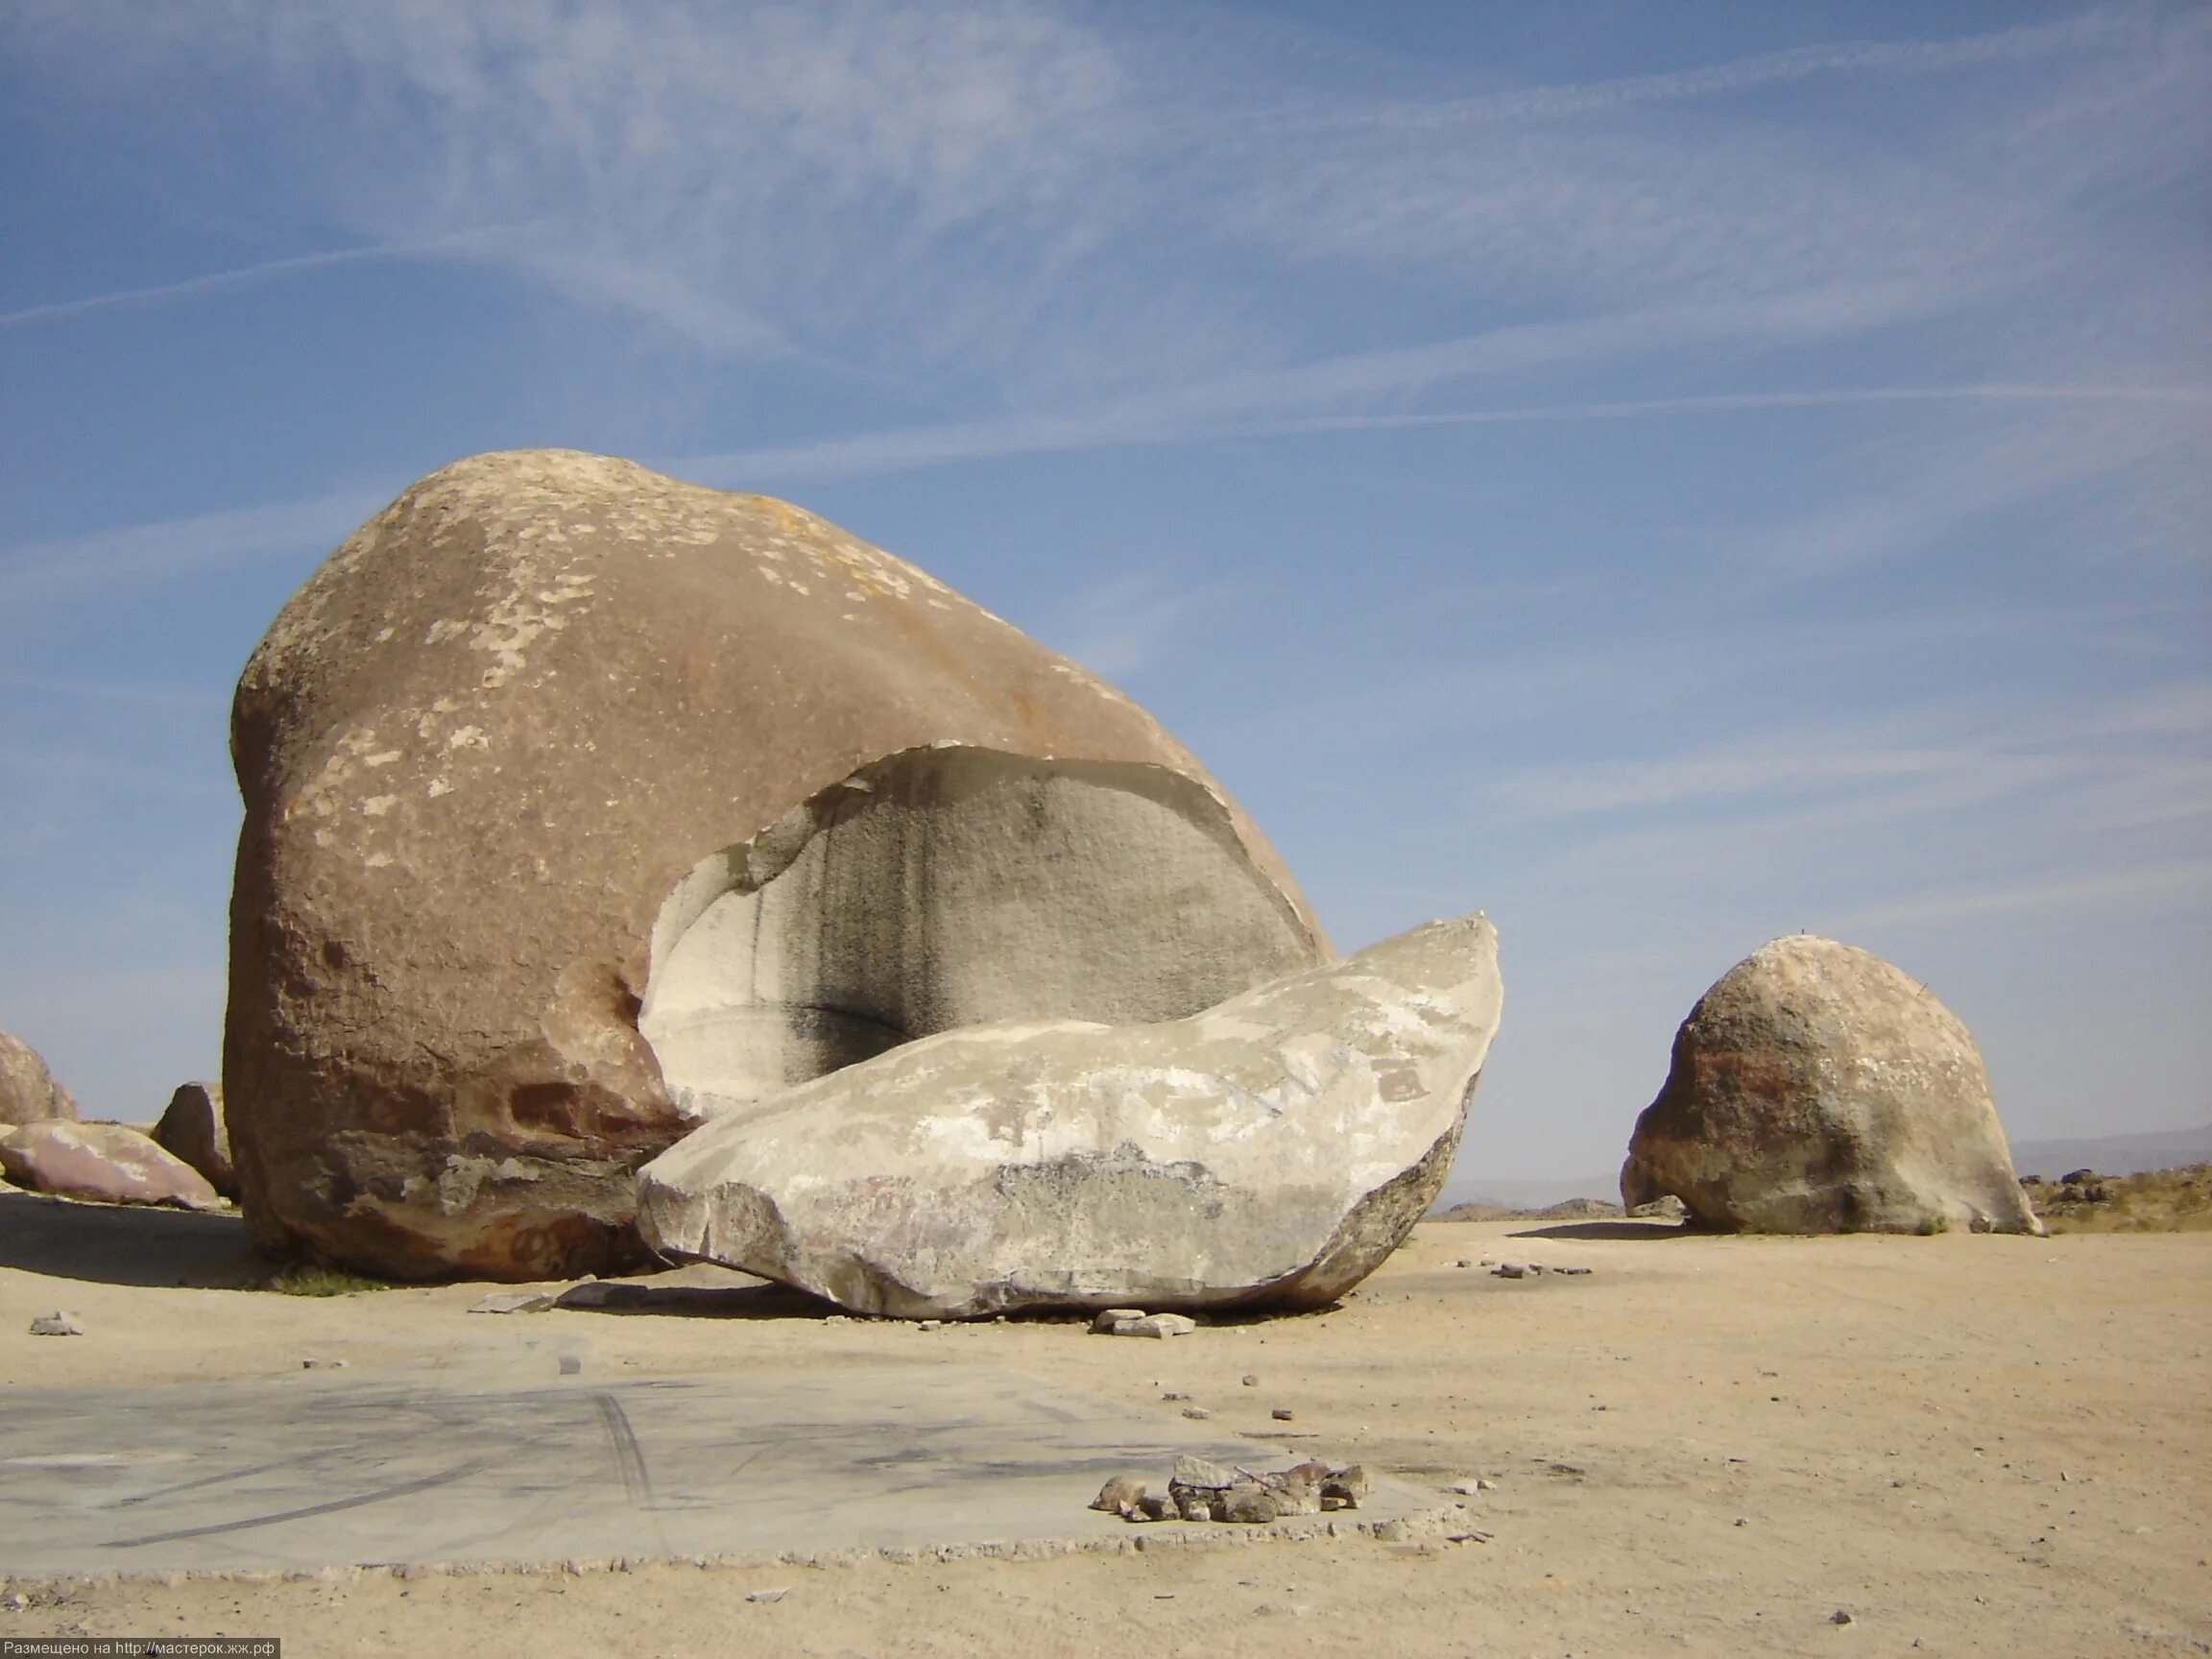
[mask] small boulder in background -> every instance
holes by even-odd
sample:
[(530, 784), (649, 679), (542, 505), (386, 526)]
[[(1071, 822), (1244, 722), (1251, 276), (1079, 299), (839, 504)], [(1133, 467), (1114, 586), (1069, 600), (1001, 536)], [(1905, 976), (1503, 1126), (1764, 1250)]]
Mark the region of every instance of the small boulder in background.
[(52, 1119), (75, 1120), (79, 1113), (74, 1100), (57, 1082), (41, 1057), (26, 1044), (4, 1032), (0, 1032), (0, 1125), (24, 1124)]
[(238, 1190), (224, 1115), (223, 1094), (219, 1084), (194, 1081), (178, 1087), (152, 1135), (156, 1143), (200, 1173), (224, 1197), (236, 1199)]
[(1964, 1230), (2040, 1234), (2043, 1230), (2019, 1187), (1978, 1048), (1964, 1025), (1921, 983), (1866, 950), (1800, 934), (1771, 941), (1711, 986), (1677, 1031), (1667, 1083), (1635, 1126), (1622, 1178), (1623, 1204), (1632, 1212), (1671, 1192), (1699, 1225), (1729, 1230), (1794, 1234)]

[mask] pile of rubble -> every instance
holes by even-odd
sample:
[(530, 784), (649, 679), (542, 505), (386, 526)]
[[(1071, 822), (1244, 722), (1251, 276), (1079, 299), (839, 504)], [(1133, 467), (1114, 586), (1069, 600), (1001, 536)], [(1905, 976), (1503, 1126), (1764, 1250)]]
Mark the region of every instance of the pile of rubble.
[(1124, 1475), (1107, 1481), (1090, 1507), (1134, 1522), (1170, 1521), (1264, 1524), (1286, 1517), (1358, 1507), (1370, 1489), (1368, 1478), (1360, 1465), (1335, 1468), (1320, 1461), (1307, 1461), (1281, 1472), (1258, 1472), (1240, 1468), (1232, 1469), (1187, 1454), (1178, 1457), (1165, 1495), (1152, 1495), (1142, 1479)]

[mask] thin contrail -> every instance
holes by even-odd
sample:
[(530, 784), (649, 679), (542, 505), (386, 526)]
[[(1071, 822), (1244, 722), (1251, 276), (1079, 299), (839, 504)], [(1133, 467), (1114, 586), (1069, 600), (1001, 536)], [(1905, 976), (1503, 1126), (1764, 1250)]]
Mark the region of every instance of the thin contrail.
[(866, 433), (779, 448), (682, 458), (667, 463), (675, 471), (709, 483), (719, 477), (861, 475), (1015, 455), (1365, 430), (1623, 420), (1672, 415), (1946, 401), (2128, 402), (2200, 406), (2212, 404), (2212, 387), (1989, 382), (1943, 386), (1723, 394), (1623, 401), (1496, 407), (1426, 413), (1315, 415), (1221, 420), (1177, 419), (1171, 410), (1147, 419), (1141, 409), (1089, 421), (1079, 414), (998, 419)]
[(1933, 387), (1898, 387), (1793, 392), (1721, 394), (1624, 401), (1573, 403), (1395, 415), (1316, 416), (1234, 428), (1238, 434), (1262, 435), (1345, 430), (1413, 428), (1447, 425), (1625, 419), (1663, 414), (1827, 407), (1903, 402), (1975, 401), (2108, 401), (2192, 405), (2212, 404), (2212, 386), (2043, 385), (2021, 383), (1981, 383)]
[(62, 319), (132, 304), (155, 302), (247, 285), (269, 277), (294, 272), (370, 261), (411, 257), (442, 252), (500, 232), (488, 228), (430, 239), (311, 252), (190, 277), (179, 281), (41, 304), (0, 314), (0, 328)]

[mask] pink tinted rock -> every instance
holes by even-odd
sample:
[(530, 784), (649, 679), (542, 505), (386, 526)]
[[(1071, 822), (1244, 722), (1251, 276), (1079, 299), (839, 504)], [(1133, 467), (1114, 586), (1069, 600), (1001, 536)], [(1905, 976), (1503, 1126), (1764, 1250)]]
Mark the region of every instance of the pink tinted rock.
[(35, 1191), (93, 1202), (161, 1205), (199, 1210), (221, 1209), (222, 1199), (203, 1176), (140, 1132), (118, 1124), (50, 1120), (0, 1130), (0, 1169), (10, 1182)]

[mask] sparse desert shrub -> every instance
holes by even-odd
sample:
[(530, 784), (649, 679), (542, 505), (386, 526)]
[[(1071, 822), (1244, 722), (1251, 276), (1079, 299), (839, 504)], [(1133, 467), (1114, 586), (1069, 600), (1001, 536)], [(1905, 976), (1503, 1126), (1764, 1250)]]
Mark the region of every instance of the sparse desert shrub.
[(259, 1285), (259, 1288), (289, 1295), (325, 1297), (385, 1290), (393, 1287), (389, 1282), (310, 1262), (301, 1262), (279, 1267)]

